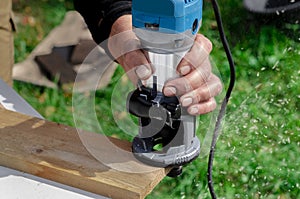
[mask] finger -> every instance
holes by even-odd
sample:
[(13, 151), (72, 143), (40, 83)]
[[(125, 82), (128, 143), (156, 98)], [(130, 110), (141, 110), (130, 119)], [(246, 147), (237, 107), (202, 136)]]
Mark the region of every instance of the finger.
[(141, 49), (141, 45), (139, 40), (133, 32), (133, 30), (123, 31), (123, 32), (111, 35), (108, 41), (108, 46), (111, 54), (124, 69), (131, 81), (136, 85), (138, 78), (143, 80), (148, 79), (151, 75), (153, 70), (149, 63), (149, 59), (147, 54)]
[(168, 81), (165, 85), (164, 90), (164, 94), (167, 96), (177, 95), (180, 96), (186, 93), (196, 89), (200, 87), (208, 81), (208, 79), (212, 73), (211, 72), (211, 66), (210, 62), (208, 58), (206, 58), (206, 59), (201, 66), (193, 70), (188, 74), (184, 76)]
[(217, 105), (215, 100), (214, 98), (210, 98), (209, 100), (193, 105), (188, 108), (188, 113), (192, 115), (193, 115), (197, 116), (195, 115), (205, 114), (211, 112), (215, 109)]
[(138, 78), (139, 79), (144, 80), (148, 79), (151, 75), (153, 71), (151, 66), (147, 58), (147, 57), (142, 50), (136, 50), (126, 53), (122, 56), (121, 63), (120, 63), (123, 67), (128, 76), (133, 83), (137, 83)]
[(187, 107), (198, 103), (204, 102), (216, 96), (220, 93), (222, 89), (222, 85), (220, 80), (217, 76), (213, 75), (212, 74), (207, 83), (204, 84), (200, 87), (188, 93), (187, 93), (180, 97), (180, 101), (183, 107)]
[(200, 34), (197, 34), (195, 41), (192, 47), (188, 53), (186, 53), (186, 54), (179, 64), (177, 68), (179, 74), (184, 75), (188, 74), (190, 71), (202, 65), (202, 64), (208, 57), (212, 49), (212, 44), (209, 39)]

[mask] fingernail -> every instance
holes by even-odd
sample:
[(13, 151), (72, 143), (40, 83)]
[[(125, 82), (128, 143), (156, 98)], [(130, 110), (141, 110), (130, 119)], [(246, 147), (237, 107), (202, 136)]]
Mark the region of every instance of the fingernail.
[(176, 88), (174, 87), (165, 87), (164, 90), (164, 94), (167, 96), (171, 96), (176, 94)]
[(148, 67), (144, 65), (141, 65), (137, 67), (136, 72), (137, 76), (141, 79), (144, 79), (151, 75), (151, 72)]
[(186, 107), (192, 104), (193, 100), (191, 97), (187, 97), (183, 99), (182, 102), (182, 106)]
[(181, 75), (185, 75), (190, 72), (191, 69), (190, 66), (186, 65), (188, 66), (184, 66), (180, 68), (180, 71)]
[(194, 107), (190, 108), (190, 109), (189, 113), (193, 115), (198, 113), (199, 109), (197, 107)]

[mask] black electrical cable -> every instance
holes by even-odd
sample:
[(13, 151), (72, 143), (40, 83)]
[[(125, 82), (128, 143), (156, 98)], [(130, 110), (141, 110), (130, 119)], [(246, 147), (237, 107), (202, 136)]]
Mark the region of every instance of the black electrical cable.
[(225, 115), (225, 110), (235, 83), (235, 66), (231, 52), (225, 35), (223, 26), (220, 12), (218, 4), (216, 0), (211, 0), (215, 16), (217, 23), (220, 36), (230, 67), (230, 80), (228, 88), (225, 96), (222, 102), (222, 103), (216, 122), (210, 149), (208, 164), (208, 171), (207, 173), (208, 185), (211, 196), (214, 199), (218, 198), (217, 197), (214, 190), (212, 175), (213, 165), (214, 154), (217, 140), (218, 137), (220, 132), (221, 126), (222, 121)]

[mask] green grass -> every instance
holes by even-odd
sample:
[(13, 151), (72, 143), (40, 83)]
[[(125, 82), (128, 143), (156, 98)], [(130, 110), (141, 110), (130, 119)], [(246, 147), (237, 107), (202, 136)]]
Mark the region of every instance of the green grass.
[[(300, 50), (299, 25), (288, 22), (282, 17), (269, 18), (260, 16), (253, 16), (245, 11), (240, 0), (230, 0), (220, 2), (224, 24), (228, 38), (237, 67), (237, 82), (227, 110), (226, 120), (218, 143), (215, 157), (213, 177), (217, 195), (221, 198), (241, 198), (292, 199), (300, 197), (300, 159), (299, 155), (300, 149), (300, 66)], [(49, 31), (62, 20), (66, 11), (72, 8), (70, 1), (57, 0), (53, 1), (20, 1), (20, 4), (15, 8), (17, 12), (35, 17), (36, 23), (32, 25), (19, 24), (19, 32), (15, 35), (16, 61), (22, 61)], [(207, 164), (207, 156), (205, 152), (209, 146), (209, 141), (201, 144), (204, 150), (199, 158), (185, 167), (183, 175), (175, 179), (165, 178), (148, 197), (149, 199), (156, 198), (209, 198), (206, 176)], [(20, 82), (15, 82), (14, 87), (22, 96), (46, 118), (50, 120), (74, 126), (72, 111), (72, 95), (59, 90), (43, 88)], [(131, 135), (125, 134), (116, 124), (113, 119), (113, 115), (117, 115), (120, 120), (124, 117), (122, 111), (111, 113), (111, 97), (123, 73), (122, 69), (118, 68), (109, 86), (104, 90), (86, 94), (86, 98), (95, 96), (95, 108), (99, 122), (104, 132), (113, 132), (109, 135), (131, 140)], [(228, 65), (218, 34), (215, 21), (210, 3), (205, 2), (201, 32), (212, 40), (214, 47), (211, 56), (215, 69), (219, 71), (225, 86), (227, 88), (229, 74)], [(210, 123), (213, 113), (200, 117), (198, 136), (203, 141), (207, 136), (207, 131), (212, 129)], [(94, 122), (84, 126), (90, 130), (100, 130)], [(123, 100), (124, 96), (118, 93), (113, 97), (119, 97)], [(82, 106), (88, 105), (88, 101), (83, 102)]]

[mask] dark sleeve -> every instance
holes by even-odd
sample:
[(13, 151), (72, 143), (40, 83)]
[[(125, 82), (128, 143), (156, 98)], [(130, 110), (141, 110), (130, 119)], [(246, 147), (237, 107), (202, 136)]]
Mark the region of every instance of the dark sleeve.
[(131, 0), (74, 0), (74, 6), (77, 11), (82, 15), (92, 35), (95, 42), (99, 44), (108, 38), (111, 30), (111, 28), (116, 19), (123, 15), (127, 14), (131, 14)]

